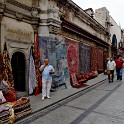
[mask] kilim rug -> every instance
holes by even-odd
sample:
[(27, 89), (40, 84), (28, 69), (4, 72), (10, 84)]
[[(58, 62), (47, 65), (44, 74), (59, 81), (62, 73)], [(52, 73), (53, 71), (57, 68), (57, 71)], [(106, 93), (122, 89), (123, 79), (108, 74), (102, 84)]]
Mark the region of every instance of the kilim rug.
[(82, 43), (80, 43), (79, 48), (79, 65), (80, 69), (79, 67), (79, 73), (85, 73), (90, 72), (90, 46), (86, 45)]
[(72, 41), (68, 39), (66, 39), (67, 53), (68, 64), (69, 72), (70, 74), (74, 73), (78, 73), (79, 65), (79, 43)]
[(95, 47), (91, 47), (91, 71), (98, 71), (98, 49)]
[(66, 49), (66, 45), (64, 40), (59, 41), (57, 38), (53, 37), (39, 37), (40, 53), (40, 57), (42, 65), (45, 58), (47, 58), (49, 59), (49, 63), (55, 68), (56, 73), (53, 77), (53, 86), (57, 87), (64, 83), (66, 83), (67, 88), (68, 87), (71, 87), (70, 82), (70, 78), (68, 70), (67, 58)]
[(98, 50), (98, 71), (101, 72), (104, 70), (103, 67), (103, 51), (102, 50)]

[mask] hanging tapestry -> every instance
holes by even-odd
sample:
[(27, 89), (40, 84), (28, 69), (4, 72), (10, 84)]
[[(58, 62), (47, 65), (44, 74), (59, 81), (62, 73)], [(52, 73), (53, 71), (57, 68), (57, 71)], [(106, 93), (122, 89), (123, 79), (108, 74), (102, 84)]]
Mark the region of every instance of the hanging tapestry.
[(98, 50), (98, 70), (99, 72), (103, 71), (103, 51), (102, 50)]
[(14, 82), (13, 77), (12, 69), (10, 61), (9, 54), (7, 50), (7, 46), (5, 42), (4, 46), (3, 57), (3, 73), (7, 80), (8, 85), (13, 87), (14, 86)]
[(79, 63), (79, 43), (71, 41), (72, 40), (66, 39), (67, 53), (68, 64), (69, 72), (70, 74), (74, 73), (78, 73)]
[(36, 76), (35, 67), (33, 55), (33, 47), (31, 47), (30, 51), (29, 64), (29, 94), (32, 94), (36, 86)]
[(95, 47), (91, 47), (91, 71), (98, 71), (98, 49)]
[(82, 43), (80, 43), (79, 48), (79, 68), (80, 66), (79, 71), (81, 73), (85, 73), (90, 72), (90, 46), (86, 45)]
[(0, 53), (0, 74), (4, 73), (3, 72), (3, 57)]
[(53, 77), (53, 85), (56, 87), (62, 85), (64, 83), (66, 83), (66, 86), (69, 87), (70, 87), (70, 77), (68, 71), (67, 59), (66, 50), (66, 45), (64, 40), (60, 41), (57, 39), (53, 37), (39, 37), (40, 53), (40, 57), (42, 65), (45, 58), (47, 58), (49, 59), (49, 63), (55, 68), (56, 73)]

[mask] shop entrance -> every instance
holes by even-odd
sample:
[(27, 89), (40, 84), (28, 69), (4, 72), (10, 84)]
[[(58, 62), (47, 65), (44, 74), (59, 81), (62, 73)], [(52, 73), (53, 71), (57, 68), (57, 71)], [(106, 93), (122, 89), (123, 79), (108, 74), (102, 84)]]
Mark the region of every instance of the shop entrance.
[(15, 52), (12, 56), (12, 58), (11, 63), (13, 72), (14, 80), (14, 87), (16, 91), (19, 91), (24, 92), (26, 88), (24, 87), (26, 87), (25, 80), (25, 55), (21, 52)]

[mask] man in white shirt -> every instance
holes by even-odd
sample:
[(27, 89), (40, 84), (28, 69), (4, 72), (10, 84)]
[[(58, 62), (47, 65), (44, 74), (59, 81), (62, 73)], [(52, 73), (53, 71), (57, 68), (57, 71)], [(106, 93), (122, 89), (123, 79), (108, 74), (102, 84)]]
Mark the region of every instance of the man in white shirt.
[[(116, 64), (112, 57), (111, 57), (107, 64), (108, 78), (110, 84), (111, 80), (113, 82), (114, 75), (114, 71), (116, 67)], [(110, 78), (110, 75), (112, 75), (112, 78)]]
[(45, 59), (44, 62), (43, 66), (42, 64), (41, 67), (39, 69), (42, 73), (42, 99), (43, 101), (46, 96), (48, 99), (50, 99), (50, 92), (52, 81), (52, 75), (53, 73), (54, 75), (55, 71), (52, 65), (49, 65), (49, 60), (47, 59)]

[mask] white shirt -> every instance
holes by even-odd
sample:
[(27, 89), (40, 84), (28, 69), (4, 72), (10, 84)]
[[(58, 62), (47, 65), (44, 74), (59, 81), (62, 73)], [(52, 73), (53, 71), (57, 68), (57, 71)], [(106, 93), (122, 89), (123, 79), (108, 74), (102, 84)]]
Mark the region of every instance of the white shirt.
[(116, 65), (115, 61), (111, 61), (109, 60), (107, 64), (108, 70), (114, 70)]

